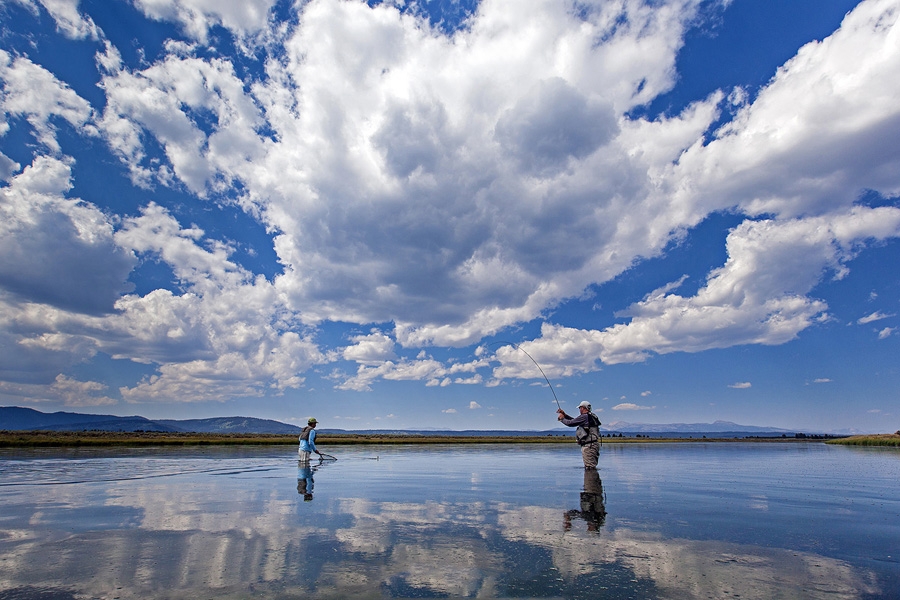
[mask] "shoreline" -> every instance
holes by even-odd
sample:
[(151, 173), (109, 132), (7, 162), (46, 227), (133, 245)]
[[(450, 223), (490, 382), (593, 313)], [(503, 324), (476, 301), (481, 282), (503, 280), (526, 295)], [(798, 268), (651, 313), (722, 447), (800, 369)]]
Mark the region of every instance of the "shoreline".
[[(242, 445), (298, 445), (297, 435), (230, 433), (111, 432), (103, 431), (0, 431), (0, 448), (70, 447), (151, 446)], [(418, 444), (423, 445), (448, 444), (575, 444), (574, 436), (472, 436), (376, 434), (333, 434), (319, 433), (316, 441), (324, 446), (345, 445)], [(688, 437), (670, 438), (636, 437), (617, 437), (603, 438), (602, 444), (668, 443), (775, 442), (820, 442), (825, 440), (805, 438), (776, 438), (760, 437), (726, 438)], [(900, 446), (900, 435), (890, 434), (885, 442), (896, 441), (896, 443), (879, 443), (871, 441), (883, 436), (858, 436), (854, 438), (830, 439), (825, 442), (852, 445), (889, 445)], [(857, 438), (868, 438), (868, 442), (853, 441)]]

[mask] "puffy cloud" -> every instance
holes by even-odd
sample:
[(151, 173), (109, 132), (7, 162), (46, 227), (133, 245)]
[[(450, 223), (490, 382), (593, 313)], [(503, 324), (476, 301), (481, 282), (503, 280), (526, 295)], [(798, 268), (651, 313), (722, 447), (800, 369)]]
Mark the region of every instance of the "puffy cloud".
[[(91, 204), (60, 198), (57, 193), (68, 186), (68, 166), (60, 161), (45, 158), (36, 161), (3, 190), (3, 242), (11, 245), (0, 253), (7, 261), (0, 263), (0, 283), (3, 287), (4, 377), (37, 383), (56, 380), (55, 396), (74, 406), (79, 391), (84, 402), (104, 400), (89, 387), (78, 387), (58, 374), (68, 366), (102, 351), (114, 358), (159, 365), (157, 373), (118, 391), (127, 401), (202, 401), (278, 392), (303, 385), (302, 373), (325, 360), (311, 334), (296, 326), (270, 282), (242, 270), (228, 259), (229, 247), (217, 242), (205, 248), (204, 233), (196, 228), (183, 229), (162, 207), (151, 204), (138, 216), (125, 220), (117, 232)], [(184, 291), (179, 294), (160, 288), (142, 296), (121, 293), (129, 273), (136, 263), (136, 256), (168, 264)], [(58, 222), (52, 227), (36, 228), (51, 215)], [(22, 247), (33, 251), (30, 256), (19, 256)], [(41, 268), (33, 268), (29, 260), (41, 260)]]
[(748, 389), (752, 387), (752, 384), (749, 382), (738, 382), (728, 386), (729, 388), (738, 389)]
[(55, 21), (57, 29), (67, 37), (73, 39), (82, 39), (87, 38), (98, 40), (102, 33), (89, 16), (84, 15), (78, 10), (79, 0), (37, 0), (51, 16)]
[(347, 360), (355, 361), (361, 364), (378, 364), (385, 361), (392, 360), (396, 360), (397, 357), (394, 351), (394, 341), (388, 336), (378, 331), (374, 331), (370, 334), (365, 336), (355, 336), (353, 340), (355, 344), (344, 349), (343, 352), (343, 357)]
[(612, 410), (650, 410), (655, 409), (655, 407), (647, 406), (643, 406), (632, 403), (620, 403), (613, 407), (612, 406)]
[[(223, 398), (301, 386), (305, 368), (342, 358), (358, 364), (355, 375), (333, 374), (339, 389), (367, 390), (378, 380), (422, 380), (433, 386), (480, 383), (491, 359), (498, 362), (488, 386), (510, 377), (541, 379), (532, 362), (511, 347), (464, 364), (398, 356), (398, 347), (466, 346), (513, 325), (543, 319), (540, 338), (521, 345), (555, 378), (672, 352), (693, 352), (742, 344), (782, 344), (828, 316), (825, 302), (810, 295), (823, 276), (843, 277), (850, 259), (870, 243), (900, 236), (900, 210), (853, 205), (865, 189), (888, 196), (899, 192), (900, 90), (896, 0), (866, 0), (850, 13), (833, 36), (804, 46), (754, 98), (744, 90), (717, 90), (677, 114), (650, 120), (630, 114), (675, 85), (675, 58), (702, 1), (581, 3), (578, 10), (552, 0), (483, 0), (465, 26), (449, 34), (388, 3), (313, 1), (297, 5), (297, 22), (269, 27), (273, 1), (212, 3), (207, 0), (136, 0), (136, 6), (152, 18), (178, 22), (198, 43), (208, 42), (210, 27), (221, 25), (241, 43), (264, 34), (264, 72), (249, 71), (213, 49), (170, 39), (157, 60), (129, 67), (109, 41), (96, 56), (106, 103), (102, 115), (43, 67), (0, 50), (4, 135), (11, 119), (24, 118), (46, 151), (61, 151), (55, 128), (63, 121), (83, 136), (100, 132), (138, 185), (182, 187), (194, 197), (238, 204), (272, 234), (281, 271), (268, 282), (231, 261), (231, 244), (181, 224), (160, 205), (146, 203), (140, 215), (114, 219), (88, 203), (63, 197), (71, 187), (70, 163), (59, 157), (37, 159), (20, 174), (13, 159), (0, 154), (4, 218), (0, 275), (4, 304), (17, 312), (3, 322), (8, 346), (51, 357), (51, 369), (98, 352), (160, 366), (156, 375), (120, 392), (130, 400)], [(558, 304), (617, 277), (645, 258), (657, 256), (713, 211), (738, 210), (751, 217), (728, 234), (728, 259), (691, 295), (679, 294), (681, 279), (652, 292), (620, 314), (627, 321), (599, 331), (552, 324), (548, 316)], [(355, 337), (337, 352), (320, 352), (311, 328), (328, 320), (356, 324), (393, 323), (395, 328)], [(135, 295), (125, 287), (136, 257), (170, 267), (178, 287)], [(94, 36), (72, 0), (45, 0), (61, 31), (76, 37)], [(736, 117), (713, 133), (724, 102), (736, 103)], [(83, 276), (92, 284), (76, 291), (71, 281)], [(53, 382), (56, 373), (42, 369), (40, 379)]]
[[(0, 80), (2, 84), (0, 91), (0, 107), (5, 115), (16, 117), (24, 117), (31, 126), (38, 141), (53, 152), (60, 152), (60, 147), (56, 137), (56, 128), (53, 120), (58, 117), (77, 129), (87, 134), (96, 132), (90, 122), (92, 111), (90, 104), (57, 78), (49, 71), (25, 57), (14, 57), (0, 49)], [(0, 123), (0, 135), (4, 134), (8, 126), (5, 120)]]
[(619, 352), (631, 357), (643, 347), (659, 353), (677, 350), (694, 351), (743, 343), (780, 344), (792, 339), (802, 330), (824, 316), (825, 303), (805, 296), (819, 281), (823, 273), (830, 271), (838, 278), (844, 275), (847, 261), (855, 256), (857, 245), (871, 239), (883, 239), (900, 234), (900, 210), (888, 207), (873, 209), (855, 207), (841, 214), (787, 221), (746, 221), (729, 234), (727, 244), (729, 257), (725, 265), (710, 274), (705, 285), (692, 299), (665, 292), (655, 293), (627, 310), (633, 319), (628, 325), (617, 325), (608, 330), (604, 341), (607, 360), (615, 360), (613, 355)]
[[(114, 47), (107, 46), (102, 63), (114, 68), (100, 82), (106, 93), (107, 104), (99, 124), (111, 147), (128, 164), (136, 183), (149, 184), (154, 177), (167, 184), (175, 176), (201, 197), (209, 189), (220, 190), (231, 181), (231, 176), (238, 167), (248, 167), (252, 160), (260, 156), (264, 143), (254, 129), (261, 124), (259, 112), (252, 99), (245, 95), (243, 82), (235, 76), (232, 64), (225, 59), (201, 60), (190, 55), (191, 48), (171, 41), (166, 58), (142, 71), (132, 72), (120, 68)], [(156, 166), (144, 148), (142, 135), (145, 131), (153, 136), (163, 148), (168, 164)]]
[[(452, 383), (481, 383), (481, 377), (475, 373), (476, 369), (488, 365), (484, 358), (465, 363), (460, 362), (447, 365), (421, 353), (416, 359), (387, 360), (370, 367), (361, 363), (356, 374), (348, 378), (339, 372), (333, 377), (341, 382), (335, 387), (341, 389), (359, 391), (369, 391), (373, 383), (379, 379), (395, 381), (426, 381), (428, 386), (446, 386)], [(467, 378), (457, 377), (454, 381), (453, 376), (461, 373), (470, 374)]]
[(38, 383), (15, 383), (8, 381), (0, 381), (0, 393), (18, 404), (33, 404), (49, 403), (78, 408), (113, 405), (118, 403), (117, 399), (105, 395), (108, 385), (98, 382), (90, 381), (80, 381), (58, 374), (52, 384), (47, 385), (42, 382)]
[[(799, 332), (827, 317), (825, 302), (806, 296), (828, 271), (838, 279), (847, 273), (846, 263), (856, 255), (864, 243), (900, 236), (900, 209), (891, 207), (869, 208), (857, 206), (840, 213), (803, 219), (746, 221), (729, 233), (727, 244), (729, 258), (723, 266), (711, 272), (705, 284), (694, 296), (686, 297), (673, 292), (679, 285), (665, 286), (622, 312), (632, 320), (601, 330), (583, 330), (544, 323), (539, 339), (519, 345), (534, 357), (548, 374), (557, 377), (596, 370), (598, 359), (607, 364), (644, 361), (650, 353), (695, 352), (744, 344), (781, 344), (795, 338)], [(511, 348), (500, 348), (495, 356), (504, 363), (493, 371), (496, 378), (522, 377), (522, 367), (529, 367)]]
[(172, 21), (180, 24), (187, 34), (206, 43), (210, 27), (221, 25), (240, 38), (257, 34), (267, 26), (269, 13), (276, 0), (133, 0), (135, 5), (149, 17), (158, 20)]
[(495, 138), (508, 156), (519, 162), (523, 170), (536, 176), (545, 176), (558, 173), (567, 165), (570, 159), (584, 159), (610, 140), (617, 130), (616, 119), (611, 106), (598, 99), (590, 100), (561, 78), (555, 77), (539, 82), (498, 119), (495, 130)]
[(71, 186), (71, 166), (66, 162), (42, 155), (11, 180), (8, 187), (0, 188), (0, 289), (9, 294), (10, 301), (48, 305), (60, 309), (88, 314), (112, 313), (116, 299), (132, 286), (126, 281), (136, 261), (132, 254), (116, 245), (112, 225), (107, 217), (92, 205), (63, 197)]
[(109, 387), (104, 384), (91, 381), (79, 381), (59, 374), (51, 388), (61, 396), (66, 406), (96, 406), (114, 404), (118, 402), (107, 396), (103, 396), (99, 395)]
[(900, 135), (900, 110), (895, 100), (900, 92), (900, 81), (892, 75), (900, 68), (900, 46), (896, 41), (900, 18), (895, 0), (871, 0), (861, 3), (848, 14), (836, 32), (820, 42), (810, 42), (782, 67), (752, 103), (747, 105), (705, 145), (699, 142), (679, 159), (675, 179), (689, 181), (675, 192), (707, 206), (720, 205), (723, 198), (753, 215), (772, 214), (786, 217), (827, 212), (852, 204), (863, 190), (876, 190), (887, 196), (897, 195), (900, 189), (896, 174), (900, 168), (900, 152), (895, 141)]
[(0, 153), (0, 181), (9, 181), (15, 172), (17, 172), (20, 168), (20, 164), (12, 160), (1, 152)]
[(160, 363), (159, 374), (145, 379), (133, 388), (121, 389), (122, 396), (131, 401), (161, 399), (177, 401), (225, 400), (233, 396), (261, 395), (268, 390), (280, 391), (301, 385), (305, 379), (299, 374), (325, 360), (311, 336), (294, 331), (292, 320), (272, 285), (262, 277), (254, 276), (228, 260), (229, 247), (214, 243), (209, 250), (199, 245), (204, 233), (195, 228), (184, 229), (161, 207), (149, 205), (140, 216), (127, 221), (116, 236), (120, 244), (142, 254), (156, 257), (168, 264), (187, 290), (180, 296), (166, 290), (157, 290), (144, 296), (125, 295), (117, 304), (120, 313), (113, 321), (117, 329), (128, 333), (121, 343), (110, 339), (104, 346), (113, 356)]
[[(889, 193), (894, 157), (884, 144), (875, 144), (873, 161), (848, 160), (848, 146), (889, 137), (896, 109), (894, 79), (885, 75), (900, 58), (887, 41), (895, 26), (888, 2), (868, 2), (849, 15), (840, 30), (824, 41), (807, 45), (708, 145), (696, 141), (718, 114), (721, 92), (687, 108), (683, 114), (655, 121), (629, 120), (624, 111), (672, 86), (672, 66), (685, 24), (697, 10), (693, 3), (673, 3), (653, 10), (635, 5), (593, 7), (578, 16), (551, 2), (535, 2), (531, 11), (507, 10), (504, 2), (482, 2), (469, 28), (447, 36), (391, 6), (319, 1), (304, 5), (282, 62), (269, 62), (268, 79), (253, 86), (251, 99), (225, 63), (175, 54), (138, 74), (120, 72), (104, 81), (111, 100), (104, 122), (124, 119), (155, 136), (164, 145), (175, 175), (200, 194), (218, 181), (241, 181), (248, 191), (243, 201), (277, 233), (275, 248), (286, 267), (276, 284), (304, 321), (396, 322), (395, 340), (404, 346), (467, 345), (510, 325), (537, 318), (560, 301), (619, 274), (641, 257), (657, 255), (669, 241), (713, 210), (739, 205), (752, 213), (775, 210), (759, 191), (778, 192), (778, 214), (791, 215), (849, 205), (864, 186)], [(735, 332), (722, 343), (783, 343), (823, 314), (824, 304), (797, 294), (768, 296), (759, 277), (756, 296), (743, 301), (681, 304), (669, 293), (633, 307), (635, 321), (610, 334), (607, 345), (623, 345), (600, 356), (605, 361), (641, 360), (646, 353), (705, 348), (715, 341), (691, 343), (693, 318), (673, 320), (683, 310), (724, 323), (755, 323), (756, 331)], [(792, 272), (803, 282), (816, 279), (832, 243), (824, 238), (806, 243), (811, 259), (794, 258)], [(844, 119), (821, 122), (821, 115), (848, 105), (867, 107), (850, 125)], [(743, 273), (722, 271), (710, 277), (709, 296), (741, 280)], [(882, 53), (861, 72), (843, 57), (877, 48)], [(208, 139), (192, 112), (212, 109), (219, 123)], [(277, 132), (270, 142), (255, 135), (262, 118)], [(813, 81), (831, 82), (820, 94), (799, 93)], [(833, 160), (818, 161), (822, 144), (823, 134)], [(222, 132), (228, 132), (220, 153), (211, 145)], [(778, 220), (745, 228), (780, 227)], [(876, 101), (861, 101), (871, 87)], [(122, 155), (144, 156), (136, 148)]]
[[(697, 2), (674, 2), (656, 11), (635, 3), (593, 6), (576, 15), (557, 2), (535, 2), (528, 8), (490, 0), (481, 4), (471, 26), (448, 36), (389, 5), (317, 1), (302, 6), (299, 24), (286, 40), (284, 60), (267, 63), (267, 78), (251, 86), (251, 98), (223, 62), (190, 57), (190, 48), (170, 46), (171, 55), (141, 72), (116, 71), (103, 81), (110, 100), (102, 122), (111, 142), (134, 170), (136, 181), (175, 176), (199, 194), (233, 180), (247, 189), (241, 202), (277, 233), (275, 248), (286, 268), (276, 283), (305, 321), (396, 322), (401, 345), (468, 344), (503, 327), (539, 316), (546, 308), (622, 271), (645, 246), (647, 232), (635, 234), (633, 219), (616, 232), (615, 223), (628, 221), (626, 196), (638, 200), (647, 180), (615, 138), (623, 112), (674, 84), (672, 67), (684, 28), (696, 12)], [(171, 166), (152, 166), (140, 141), (148, 133), (160, 142)], [(209, 136), (198, 116), (203, 109), (217, 116)], [(275, 132), (269, 139), (258, 137), (259, 117)], [(661, 228), (649, 237), (661, 249), (669, 233)], [(224, 132), (221, 153), (212, 143)], [(241, 118), (223, 124), (223, 113)]]

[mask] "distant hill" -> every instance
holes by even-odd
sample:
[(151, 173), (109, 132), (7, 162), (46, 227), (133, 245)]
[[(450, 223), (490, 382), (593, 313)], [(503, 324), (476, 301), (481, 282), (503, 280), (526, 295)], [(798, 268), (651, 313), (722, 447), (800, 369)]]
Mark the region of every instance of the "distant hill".
[(15, 407), (0, 407), (0, 430), (42, 430), (55, 431), (90, 430), (113, 431), (152, 431), (173, 432), (179, 430), (172, 427), (161, 424), (139, 416), (132, 416), (122, 417), (110, 415), (96, 415), (64, 412), (46, 413), (27, 408)]
[(302, 429), (294, 425), (286, 424), (278, 421), (246, 417), (218, 417), (216, 418), (180, 420), (156, 420), (157, 423), (176, 428), (175, 430), (202, 433), (223, 433), (286, 434), (299, 434)]
[(250, 433), (299, 434), (301, 428), (273, 420), (244, 417), (226, 417), (203, 419), (177, 420), (152, 420), (137, 416), (122, 417), (110, 415), (97, 415), (63, 412), (45, 413), (28, 408), (14, 407), (0, 407), (0, 430), (84, 431), (89, 430), (134, 432), (139, 431), (214, 433)]
[(609, 423), (604, 423), (600, 428), (605, 432), (638, 433), (648, 434), (653, 433), (685, 433), (689, 434), (732, 433), (738, 433), (758, 435), (767, 434), (793, 434), (796, 430), (791, 430), (769, 427), (742, 425), (726, 421), (716, 421), (712, 423), (685, 423), (663, 424), (639, 424), (617, 421)]
[[(226, 417), (180, 420), (166, 419), (152, 420), (139, 416), (96, 415), (65, 412), (44, 413), (30, 408), (14, 407), (0, 407), (0, 430), (26, 430), (79, 431), (90, 430), (131, 432), (143, 431), (210, 433), (238, 433), (299, 435), (301, 427), (273, 420), (244, 417)], [(603, 433), (633, 435), (638, 434), (671, 437), (684, 437), (706, 435), (714, 437), (779, 436), (783, 434), (793, 435), (796, 431), (769, 427), (749, 426), (720, 420), (713, 423), (637, 424), (617, 421), (601, 425)], [(319, 433), (342, 433), (410, 435), (505, 436), (523, 436), (574, 435), (574, 429), (565, 426), (552, 429), (542, 430), (451, 430), (428, 429), (408, 430), (373, 429), (369, 430), (350, 430), (321, 428)]]

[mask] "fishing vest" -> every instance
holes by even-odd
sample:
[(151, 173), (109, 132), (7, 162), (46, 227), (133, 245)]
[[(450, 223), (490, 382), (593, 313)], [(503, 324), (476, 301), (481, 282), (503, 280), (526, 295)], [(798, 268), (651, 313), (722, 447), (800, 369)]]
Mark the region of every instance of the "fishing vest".
[(576, 439), (579, 445), (583, 446), (592, 443), (598, 442), (600, 438), (599, 427), (601, 423), (598, 417), (591, 412), (588, 415), (589, 424), (585, 425), (579, 425), (576, 430)]
[(310, 433), (313, 429), (312, 427), (307, 426), (302, 429), (302, 431), (300, 435), (300, 441), (308, 441)]

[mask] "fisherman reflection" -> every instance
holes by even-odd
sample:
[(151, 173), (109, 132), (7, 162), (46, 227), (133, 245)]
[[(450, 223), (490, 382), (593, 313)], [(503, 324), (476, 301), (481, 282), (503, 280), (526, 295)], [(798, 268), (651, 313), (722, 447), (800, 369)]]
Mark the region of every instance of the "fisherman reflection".
[(564, 531), (569, 531), (572, 526), (572, 518), (586, 521), (588, 532), (597, 532), (603, 525), (607, 514), (605, 509), (602, 486), (598, 471), (594, 469), (584, 469), (584, 486), (580, 496), (580, 509), (572, 509), (564, 513)]
[(298, 494), (302, 496), (304, 501), (308, 502), (313, 500), (314, 481), (313, 476), (319, 465), (312, 466), (309, 462), (298, 461), (298, 481), (297, 488)]

